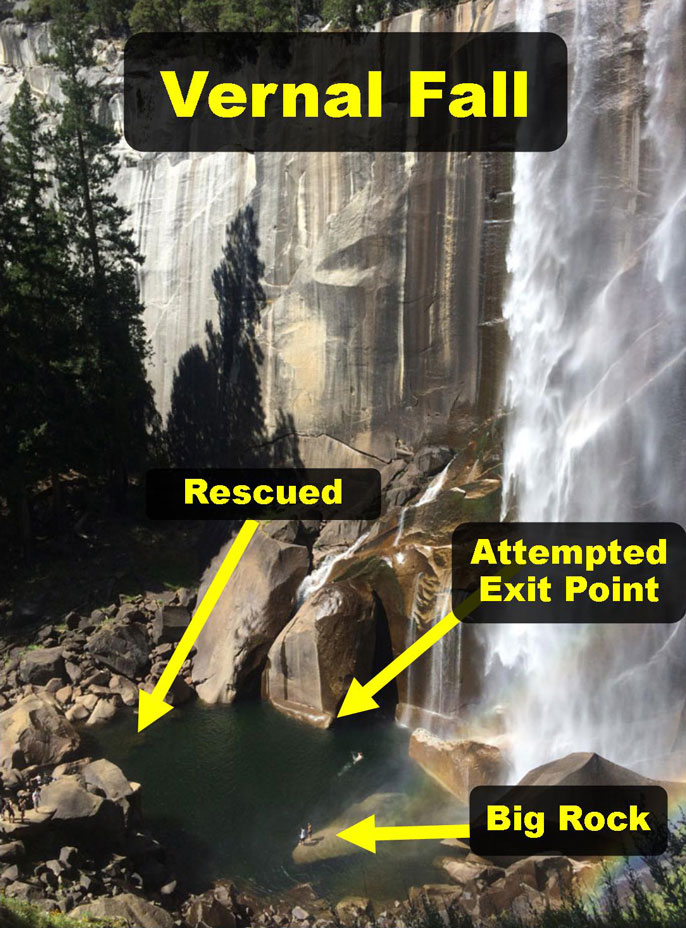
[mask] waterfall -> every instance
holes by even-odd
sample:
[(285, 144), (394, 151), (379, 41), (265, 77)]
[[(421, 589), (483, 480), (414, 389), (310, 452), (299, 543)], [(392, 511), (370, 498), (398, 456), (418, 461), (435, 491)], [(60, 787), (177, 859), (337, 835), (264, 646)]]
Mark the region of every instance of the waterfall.
[(304, 578), (299, 587), (296, 595), (296, 599), (298, 607), (326, 583), (336, 563), (351, 556), (362, 546), (369, 536), (369, 530), (359, 536), (352, 545), (337, 553), (327, 555), (316, 569), (310, 574)]
[[(438, 641), (430, 651), (408, 668), (406, 697), (398, 718), (399, 723), (411, 728), (424, 728), (439, 737), (454, 737), (458, 731), (461, 706), (461, 689), (462, 627), (458, 628)], [(444, 576), (433, 594), (433, 603), (430, 620), (426, 627), (433, 626), (452, 609), (452, 594), (449, 576)], [(409, 647), (424, 630), (418, 625), (418, 615), (422, 608), (422, 574), (416, 577), (412, 606), (409, 614), (405, 647)]]
[[(405, 528), (408, 514), (417, 509), (429, 504), (435, 500), (444, 488), (448, 477), (448, 473), (455, 459), (453, 456), (444, 468), (433, 477), (423, 492), (417, 503), (402, 508), (399, 518), (396, 533), (394, 539), (394, 548), (400, 545)], [(451, 491), (463, 493), (465, 492), (459, 488), (451, 488)]]
[[(568, 140), (556, 153), (520, 153), (515, 157), (514, 216), (508, 257), (511, 285), (503, 310), (511, 341), (505, 391), (511, 414), (505, 439), (503, 514), (515, 511), (520, 521), (612, 521), (669, 519), (684, 522), (686, 355), (686, 153), (683, 50), (686, 12), (685, 0), (655, 0), (644, 15), (645, 45), (643, 61), (629, 50), (641, 33), (622, 0), (579, 0), (568, 36), (572, 69)], [(494, 626), (490, 631), (491, 701), (505, 706), (517, 774), (573, 750), (598, 751), (612, 760), (657, 776), (677, 770), (674, 749), (685, 699), (685, 634), (678, 626)], [(520, 2), (519, 29), (546, 29), (540, 0)], [(606, 103), (613, 94), (637, 94), (622, 118)]]

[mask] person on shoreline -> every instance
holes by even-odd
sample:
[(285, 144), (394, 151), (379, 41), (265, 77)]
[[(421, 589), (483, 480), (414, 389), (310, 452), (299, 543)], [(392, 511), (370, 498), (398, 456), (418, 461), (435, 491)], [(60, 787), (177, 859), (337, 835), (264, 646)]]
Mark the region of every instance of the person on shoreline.
[(27, 805), (25, 797), (20, 797), (17, 805), (19, 813), (19, 822), (23, 824), (25, 819), (26, 805)]
[(307, 832), (306, 836), (308, 841), (312, 838), (313, 832), (313, 827), (311, 823), (312, 822), (308, 822), (307, 827)]
[(32, 794), (32, 799), (33, 809), (37, 809), (40, 803), (40, 788), (36, 787)]
[(306, 839), (307, 833), (305, 827), (301, 827), (299, 835), (299, 840), (298, 844), (300, 845), (304, 845)]

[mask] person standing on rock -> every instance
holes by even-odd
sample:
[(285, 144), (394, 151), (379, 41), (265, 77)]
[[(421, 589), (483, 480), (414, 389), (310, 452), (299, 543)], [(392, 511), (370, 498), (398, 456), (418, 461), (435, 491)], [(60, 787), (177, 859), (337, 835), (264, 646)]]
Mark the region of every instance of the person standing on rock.
[(305, 827), (301, 827), (299, 837), (299, 845), (301, 845), (305, 843), (305, 841), (307, 834)]
[(313, 833), (313, 827), (311, 823), (312, 822), (308, 822), (307, 827), (307, 838), (308, 842), (312, 837)]
[(32, 797), (33, 809), (37, 809), (40, 803), (40, 788), (36, 787), (32, 793)]
[(11, 800), (8, 797), (7, 802), (7, 813), (8, 819), (10, 823), (14, 823), (16, 819), (16, 815), (14, 806)]
[(24, 823), (26, 807), (26, 799), (23, 797), (19, 797), (17, 806), (19, 813), (19, 819), (20, 823)]

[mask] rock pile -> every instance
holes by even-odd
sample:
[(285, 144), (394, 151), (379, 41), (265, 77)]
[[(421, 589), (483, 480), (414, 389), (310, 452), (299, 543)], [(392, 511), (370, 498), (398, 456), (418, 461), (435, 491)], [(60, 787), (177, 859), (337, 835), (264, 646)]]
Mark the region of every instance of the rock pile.
[[(36, 723), (22, 726), (27, 730), (35, 729), (45, 732), (48, 727), (63, 726), (62, 740), (71, 737), (64, 723), (96, 725), (107, 722), (123, 707), (137, 706), (139, 686), (152, 689), (190, 618), (196, 596), (184, 588), (175, 592), (147, 593), (94, 610), (86, 617), (70, 611), (60, 622), (44, 626), (28, 647), (24, 644), (7, 644), (1, 656), (6, 660), (0, 671), (0, 709), (17, 703), (29, 696), (36, 696), (41, 703), (24, 703), (20, 712), (14, 712), (10, 734), (21, 722), (18, 715), (32, 713)], [(178, 705), (192, 696), (189, 661), (184, 666), (170, 698)], [(39, 764), (59, 760), (62, 756), (49, 756), (35, 737), (26, 762)], [(68, 751), (70, 746), (55, 747), (58, 737), (55, 732), (49, 739), (51, 750)], [(3, 751), (2, 766), (15, 766), (10, 753)], [(22, 750), (15, 737), (10, 737), (11, 748)]]

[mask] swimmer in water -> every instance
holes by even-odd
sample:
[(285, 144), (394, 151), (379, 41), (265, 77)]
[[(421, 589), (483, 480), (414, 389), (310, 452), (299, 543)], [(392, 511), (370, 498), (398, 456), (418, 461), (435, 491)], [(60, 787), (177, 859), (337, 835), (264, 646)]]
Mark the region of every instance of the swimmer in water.
[(353, 753), (352, 755), (353, 763), (357, 764), (358, 763), (363, 759), (363, 753), (358, 751), (357, 753)]

